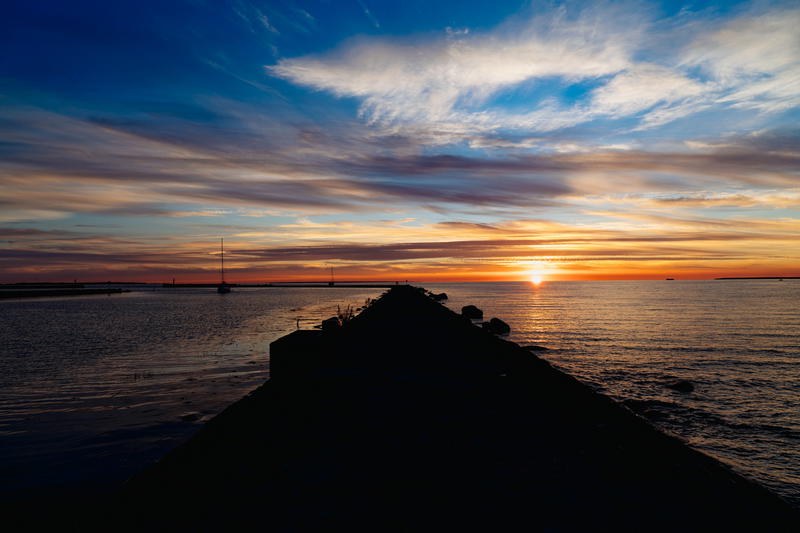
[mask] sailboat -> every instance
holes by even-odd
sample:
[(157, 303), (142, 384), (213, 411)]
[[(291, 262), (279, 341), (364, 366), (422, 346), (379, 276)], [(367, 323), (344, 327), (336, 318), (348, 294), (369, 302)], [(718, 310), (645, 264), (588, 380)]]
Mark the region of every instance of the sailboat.
[(230, 286), (225, 282), (224, 275), (224, 245), (223, 238), (220, 238), (220, 259), (221, 263), (220, 268), (220, 283), (217, 288), (217, 292), (220, 294), (226, 294), (231, 292)]

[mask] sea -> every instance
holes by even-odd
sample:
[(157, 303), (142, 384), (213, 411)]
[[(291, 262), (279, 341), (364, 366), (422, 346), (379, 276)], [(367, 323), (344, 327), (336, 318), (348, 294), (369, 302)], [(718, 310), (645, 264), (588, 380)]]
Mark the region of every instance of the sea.
[[(205, 422), (269, 378), (269, 343), (298, 328), (308, 329), (349, 306), (356, 310), (383, 290), (359, 288), (240, 288), (221, 296), (211, 288), (173, 288), (135, 284), (130, 293), (0, 301), (0, 501), (67, 490), (105, 490), (145, 467), (185, 440)], [(640, 281), (449, 283), (416, 283), (428, 289), (448, 294), (446, 305), (456, 311), (471, 303), (483, 309), (485, 318), (499, 317), (511, 326), (510, 341), (547, 348), (536, 354), (695, 448), (718, 459), (800, 508), (800, 280), (768, 280)], [(668, 386), (679, 381), (689, 381), (695, 390), (683, 393)]]

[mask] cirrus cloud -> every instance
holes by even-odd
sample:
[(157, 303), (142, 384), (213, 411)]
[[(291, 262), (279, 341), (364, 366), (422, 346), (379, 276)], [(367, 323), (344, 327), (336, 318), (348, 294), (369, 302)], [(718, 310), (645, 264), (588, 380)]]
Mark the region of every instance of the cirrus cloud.
[[(649, 18), (623, 6), (602, 5), (580, 10), (558, 8), (523, 21), (516, 19), (485, 33), (452, 32), (412, 39), (369, 38), (347, 42), (331, 52), (284, 59), (266, 69), (273, 75), (296, 84), (360, 100), (360, 115), (375, 126), (426, 135), (443, 143), (498, 130), (524, 130), (530, 132), (549, 132), (596, 120), (635, 118), (639, 129), (656, 127), (701, 111), (730, 107), (776, 112), (800, 105), (800, 39), (796, 30), (800, 23), (800, 10), (777, 7), (741, 12), (736, 18), (716, 21), (703, 14), (684, 13), (670, 30), (655, 32), (647, 39), (643, 37), (652, 28)], [(597, 86), (569, 104), (558, 98), (559, 91), (572, 84), (580, 92), (582, 83)], [(512, 107), (493, 100), (515, 92)], [(683, 38), (687, 43), (675, 48), (673, 40)]]

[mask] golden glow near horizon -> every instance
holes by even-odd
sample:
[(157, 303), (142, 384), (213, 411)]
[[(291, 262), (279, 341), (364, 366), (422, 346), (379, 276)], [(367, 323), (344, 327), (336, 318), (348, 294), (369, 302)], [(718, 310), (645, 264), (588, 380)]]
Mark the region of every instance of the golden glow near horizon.
[(528, 279), (533, 285), (537, 286), (549, 279), (552, 279), (552, 276), (558, 272), (557, 266), (549, 264), (545, 261), (534, 261), (532, 262), (526, 262), (527, 270), (526, 274)]
[[(629, 221), (623, 213), (593, 213), (595, 225), (570, 225), (538, 220), (520, 220), (482, 224), (460, 223), (426, 223), (411, 219), (387, 220), (366, 225), (345, 221), (322, 228), (299, 224), (289, 232), (260, 235), (225, 235), (226, 269), (232, 282), (254, 282), (329, 279), (329, 263), (335, 267), (337, 280), (492, 281), (521, 280), (532, 281), (612, 279), (707, 279), (716, 277), (800, 275), (797, 249), (798, 225), (793, 219), (769, 220), (742, 217), (734, 220), (681, 216), (673, 209), (669, 215), (649, 215)], [(7, 281), (65, 280), (100, 281), (110, 280), (153, 281), (214, 281), (218, 275), (218, 235), (168, 236), (158, 240), (93, 236), (65, 241), (59, 231), (42, 231), (24, 236), (31, 251), (40, 255), (49, 248), (58, 250), (58, 260), (30, 263), (26, 256), (4, 270)], [(22, 253), (28, 253), (21, 240), (13, 244)]]

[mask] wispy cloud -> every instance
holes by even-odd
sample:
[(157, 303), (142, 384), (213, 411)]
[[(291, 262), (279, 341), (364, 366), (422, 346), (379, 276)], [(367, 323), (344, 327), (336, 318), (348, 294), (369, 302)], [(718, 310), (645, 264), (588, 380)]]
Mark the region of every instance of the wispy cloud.
[(714, 29), (698, 38), (687, 47), (682, 58), (682, 65), (701, 67), (720, 87), (717, 101), (741, 108), (751, 108), (763, 111), (779, 111), (800, 105), (800, 33), (796, 30), (800, 24), (800, 8), (763, 11), (749, 11), (736, 19), (720, 24)]
[[(360, 113), (369, 123), (400, 130), (438, 132), (441, 142), (452, 142), (462, 135), (483, 133), (508, 128), (539, 132), (554, 131), (597, 119), (638, 118), (640, 128), (652, 128), (718, 105), (774, 111), (798, 106), (798, 62), (800, 11), (788, 9), (752, 10), (724, 22), (709, 20), (700, 14), (669, 31), (660, 31), (646, 40), (642, 37), (651, 27), (650, 19), (629, 6), (600, 4), (582, 10), (559, 8), (526, 20), (514, 20), (487, 33), (445, 34), (404, 40), (377, 38), (350, 41), (331, 53), (284, 59), (268, 69), (273, 75), (342, 97), (354, 97), (361, 101)], [(556, 98), (534, 97), (513, 110), (489, 102), (493, 95), (531, 83), (565, 85), (592, 79), (601, 85), (574, 105), (565, 105)], [(660, 55), (661, 64), (640, 60), (647, 46), (674, 50)], [(675, 48), (675, 38), (688, 34), (694, 36), (688, 44)]]
[[(619, 195), (653, 192), (696, 191), (742, 186), (771, 188), (795, 186), (800, 165), (800, 138), (795, 131), (765, 132), (685, 143), (660, 151), (575, 144), (564, 141), (549, 142), (550, 150), (536, 153), (514, 151), (506, 154), (423, 154), (419, 142), (401, 135), (382, 139), (354, 129), (341, 134), (304, 127), (281, 126), (249, 116), (244, 125), (219, 109), (206, 114), (221, 117), (211, 130), (194, 128), (182, 118), (148, 120), (76, 119), (37, 110), (15, 111), (0, 129), (7, 141), (0, 149), (2, 156), (4, 218), (51, 218), (77, 212), (124, 215), (200, 216), (244, 209), (281, 209), (296, 213), (325, 214), (394, 210), (415, 204), (433, 207), (497, 208), (564, 207), (581, 195), (614, 192)], [(493, 150), (505, 145), (513, 150), (520, 142), (539, 143), (540, 139), (505, 140), (500, 137), (484, 139)], [(260, 138), (257, 130), (274, 131), (276, 140)]]
[(358, 4), (362, 9), (365, 15), (370, 21), (376, 29), (380, 29), (380, 23), (367, 6), (363, 0), (357, 0)]
[[(498, 91), (529, 80), (556, 77), (577, 80), (608, 75), (622, 70), (630, 64), (628, 39), (637, 39), (635, 31), (644, 29), (640, 19), (630, 24), (631, 15), (619, 6), (610, 14), (596, 10), (573, 13), (563, 9), (524, 21), (516, 21), (489, 34), (447, 32), (437, 38), (409, 39), (399, 42), (379, 38), (354, 41), (329, 54), (281, 60), (278, 64), (268, 68), (273, 74), (303, 85), (362, 100), (361, 113), (369, 122), (387, 124), (410, 122), (434, 123), (445, 129), (492, 129), (502, 125), (502, 113), (475, 109)], [(522, 123), (551, 123), (544, 105), (538, 114), (516, 119)]]

